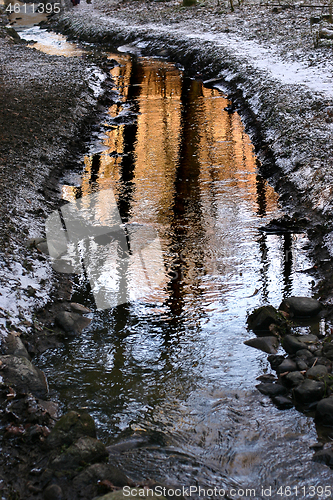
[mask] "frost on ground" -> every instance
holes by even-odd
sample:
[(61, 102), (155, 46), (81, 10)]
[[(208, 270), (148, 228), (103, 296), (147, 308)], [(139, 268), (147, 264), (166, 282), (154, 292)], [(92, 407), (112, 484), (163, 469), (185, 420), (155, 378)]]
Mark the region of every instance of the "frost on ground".
[(263, 171), (277, 187), (290, 184), (290, 197), (294, 197), (295, 187), (299, 195), (296, 200), (300, 202), (298, 208), (308, 206), (324, 214), (329, 226), (332, 211), (333, 175), (333, 41), (319, 38), (319, 33), (324, 29), (333, 29), (333, 25), (327, 22), (328, 7), (319, 9), (288, 5), (286, 9), (278, 6), (243, 3), (232, 12), (224, 5), (208, 0), (190, 8), (183, 8), (180, 1), (161, 2), (102, 0), (95, 0), (91, 6), (81, 2), (79, 7), (61, 15), (58, 25), (65, 31), (82, 40), (106, 43), (113, 47), (125, 43), (130, 44), (143, 54), (167, 55), (170, 60), (179, 62), (203, 75), (204, 79), (219, 77), (224, 81), (220, 89), (231, 91), (242, 90), (242, 102), (250, 110), (256, 130), (260, 130), (261, 145), (273, 153), (274, 163), (259, 151), (258, 155), (263, 163)]

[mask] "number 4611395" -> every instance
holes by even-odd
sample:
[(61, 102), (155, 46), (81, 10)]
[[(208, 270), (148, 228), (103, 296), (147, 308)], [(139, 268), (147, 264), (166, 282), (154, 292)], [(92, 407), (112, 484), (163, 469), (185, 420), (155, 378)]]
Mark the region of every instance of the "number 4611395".
[[(35, 3), (29, 4), (23, 3), (25, 4), (15, 3), (9, 3), (5, 10), (10, 13), (25, 13), (29, 12), (34, 13), (36, 12), (49, 14), (54, 13), (60, 13), (60, 3)], [(30, 10), (30, 6), (33, 8)], [(28, 4), (28, 9), (27, 7)]]

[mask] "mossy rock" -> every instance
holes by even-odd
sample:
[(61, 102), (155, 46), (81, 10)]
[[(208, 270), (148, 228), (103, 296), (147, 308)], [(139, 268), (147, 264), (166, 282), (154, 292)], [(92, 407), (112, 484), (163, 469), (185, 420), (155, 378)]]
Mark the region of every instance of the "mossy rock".
[(283, 315), (271, 305), (263, 306), (256, 309), (248, 316), (247, 322), (249, 329), (253, 330), (257, 335), (271, 335), (276, 332), (281, 335), (285, 335), (289, 330), (285, 319)]
[(70, 411), (61, 417), (52, 430), (46, 441), (47, 446), (52, 448), (56, 447), (60, 447), (64, 445), (70, 445), (81, 437), (86, 436), (96, 438), (96, 430), (93, 418), (86, 412)]

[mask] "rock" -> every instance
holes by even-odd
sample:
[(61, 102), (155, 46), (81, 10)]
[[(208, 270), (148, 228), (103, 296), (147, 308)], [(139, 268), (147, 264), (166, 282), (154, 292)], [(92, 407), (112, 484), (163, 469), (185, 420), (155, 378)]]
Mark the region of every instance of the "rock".
[(318, 364), (311, 368), (310, 367), (306, 374), (306, 377), (310, 379), (317, 380), (321, 379), (327, 375), (328, 371), (326, 367), (326, 366)]
[(46, 441), (48, 447), (53, 448), (71, 444), (82, 436), (88, 436), (96, 439), (96, 430), (93, 418), (88, 413), (82, 412), (70, 411), (62, 416), (58, 422), (55, 425)]
[(35, 396), (43, 399), (47, 396), (48, 392), (47, 382), (44, 373), (33, 365), (29, 360), (21, 356), (6, 355), (0, 356), (1, 370), (1, 374), (3, 381), (9, 385), (13, 385), (19, 393), (31, 393)]
[(287, 397), (283, 396), (274, 396), (272, 399), (273, 402), (278, 408), (279, 409), (283, 410), (292, 408), (294, 405), (291, 399)]
[(279, 343), (278, 339), (274, 336), (269, 336), (265, 337), (261, 337), (250, 339), (244, 342), (244, 344), (253, 347), (269, 354), (275, 354), (277, 351), (278, 346), (279, 348)]
[(24, 357), (30, 361), (30, 357), (22, 341), (19, 337), (15, 335), (10, 334), (8, 335), (3, 340), (3, 344), (2, 346), (4, 354), (16, 356), (20, 357)]
[(55, 484), (51, 484), (44, 490), (43, 495), (44, 500), (61, 500), (63, 499), (63, 495), (62, 490), (60, 486)]
[(316, 423), (326, 426), (333, 426), (333, 397), (330, 397), (323, 399), (317, 404), (315, 418)]
[(36, 247), (39, 244), (43, 242), (46, 242), (46, 239), (44, 238), (36, 237), (38, 238), (33, 238), (26, 240), (27, 241), (23, 244), (27, 247), (30, 248)]
[(295, 398), (297, 402), (304, 404), (309, 404), (320, 400), (323, 398), (325, 391), (325, 384), (322, 382), (309, 379), (305, 379), (300, 385), (293, 389), (293, 393)]
[(296, 358), (296, 364), (299, 371), (306, 371), (309, 367), (305, 361), (304, 360), (300, 360)]
[(331, 449), (325, 449), (317, 451), (313, 456), (312, 459), (314, 462), (321, 463), (327, 465), (331, 467), (333, 466), (333, 450)]
[(70, 302), (70, 306), (73, 311), (80, 314), (85, 314), (93, 312), (88, 308), (78, 303), (76, 303), (72, 302), (71, 304)]
[(262, 383), (256, 386), (256, 387), (262, 394), (267, 395), (271, 397), (281, 395), (283, 395), (287, 393), (287, 389), (283, 386), (279, 384), (267, 383)]
[(322, 348), (323, 354), (323, 356), (327, 358), (332, 361), (333, 361), (333, 343), (329, 342), (324, 342), (323, 349)]
[(122, 487), (129, 484), (132, 484), (132, 481), (118, 468), (108, 464), (102, 463), (97, 463), (88, 467), (77, 476), (74, 478), (73, 483), (75, 489), (85, 489), (91, 484), (97, 485), (98, 481), (107, 480), (115, 486)]
[(284, 319), (282, 315), (272, 306), (264, 306), (257, 309), (251, 314), (249, 316), (247, 320), (248, 326), (249, 328), (259, 335), (272, 334), (269, 328), (272, 324), (280, 326), (284, 323)]
[(280, 355), (270, 355), (269, 357), (268, 355), (268, 360), (270, 363), (272, 369), (276, 371), (278, 366), (285, 360), (284, 356)]
[(287, 374), (284, 379), (286, 383), (289, 387), (295, 387), (297, 386), (304, 381), (304, 378), (302, 374), (298, 371), (294, 371)]
[(100, 441), (91, 437), (82, 437), (66, 450), (58, 456), (51, 462), (51, 466), (53, 469), (62, 470), (75, 469), (80, 466), (104, 460), (108, 457), (108, 454), (105, 445)]
[(37, 250), (42, 253), (46, 255), (49, 255), (49, 250), (47, 242), (45, 241), (46, 242), (41, 242), (37, 244), (36, 245)]
[(79, 314), (65, 311), (61, 311), (63, 312), (58, 313), (55, 319), (56, 323), (68, 334), (73, 335), (77, 335), (81, 333), (83, 329), (87, 327), (91, 323), (91, 319), (84, 317)]
[(300, 336), (287, 335), (283, 338), (282, 343), (282, 345), (285, 350), (288, 354), (294, 354), (300, 350), (307, 349), (307, 345), (303, 342), (302, 341)]
[(283, 300), (279, 308), (279, 309), (288, 313), (292, 317), (312, 317), (317, 315), (321, 311), (322, 307), (321, 303), (316, 300), (312, 298), (304, 297), (290, 297), (284, 300)]
[[(132, 488), (128, 488), (128, 491), (125, 487), (125, 491), (123, 490), (115, 491), (94, 499), (95, 500), (138, 500), (138, 498), (148, 498), (147, 491), (141, 488), (133, 488), (134, 493), (132, 496), (131, 492)], [(166, 500), (166, 498), (161, 495), (153, 494), (149, 493), (149, 498), (153, 498), (161, 500)]]
[(281, 373), (297, 371), (297, 367), (296, 363), (292, 360), (288, 358), (287, 358), (277, 367), (277, 371), (280, 375)]
[(310, 359), (311, 359), (313, 363), (314, 360), (314, 357), (312, 353), (306, 348), (302, 349), (300, 349), (300, 350), (296, 352), (296, 357), (300, 359), (302, 359), (306, 361)]

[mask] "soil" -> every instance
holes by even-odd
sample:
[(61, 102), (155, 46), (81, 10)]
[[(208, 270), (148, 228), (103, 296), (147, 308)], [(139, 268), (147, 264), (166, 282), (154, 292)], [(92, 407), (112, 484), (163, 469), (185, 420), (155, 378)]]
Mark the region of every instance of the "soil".
[[(83, 41), (102, 43), (105, 48), (127, 43), (133, 52), (164, 57), (184, 65), (189, 73), (204, 80), (215, 79), (212, 83), (225, 90), (243, 117), (257, 149), (261, 172), (276, 187), (287, 210), (296, 220), (306, 216), (315, 265), (314, 272), (321, 280), (317, 294), (328, 307), (333, 304), (331, 260), (333, 253), (332, 201), (333, 91), (327, 83), (333, 74), (331, 40), (320, 39), (320, 30), (330, 26), (322, 10), (243, 4), (231, 12), (229, 7), (209, 0), (185, 9), (177, 1), (161, 2), (95, 0), (94, 4), (85, 4), (69, 9), (50, 22), (50, 26)], [(33, 245), (26, 245), (28, 239), (45, 236), (45, 219), (62, 203), (57, 181), (65, 169), (77, 169), (78, 152), (83, 152), (84, 142), (98, 116), (101, 97), (96, 94), (96, 74), (102, 70), (93, 61), (45, 55), (25, 46), (11, 30), (0, 27), (0, 122), (2, 126), (0, 141), (0, 181), (2, 231), (0, 237), (0, 328), (3, 354), (6, 335), (11, 334), (20, 337), (31, 356), (63, 341), (63, 331), (54, 327), (53, 320), (58, 311), (69, 308), (72, 282), (52, 269), (48, 258)], [(44, 474), (48, 458), (43, 444), (57, 417), (57, 407), (20, 393), (3, 382), (0, 386), (1, 435), (0, 471), (0, 490), (4, 499), (46, 498), (43, 492), (52, 480)], [(71, 476), (62, 479), (63, 498), (76, 498)], [(308, 85), (298, 81), (291, 68), (307, 71)], [(270, 59), (277, 63), (270, 68)]]

